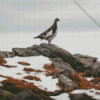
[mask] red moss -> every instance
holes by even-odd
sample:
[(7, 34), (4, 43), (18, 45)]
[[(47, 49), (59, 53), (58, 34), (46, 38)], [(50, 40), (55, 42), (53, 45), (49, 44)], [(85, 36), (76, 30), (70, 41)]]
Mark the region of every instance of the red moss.
[(27, 71), (31, 71), (29, 72), (36, 71), (34, 69), (30, 68), (25, 68), (22, 70)]
[(83, 73), (80, 73), (80, 76), (85, 77), (89, 77), (93, 76), (93, 73), (89, 72), (91, 71), (87, 71)]
[(0, 66), (6, 67), (9, 68), (17, 67), (18, 66), (6, 65), (7, 61), (5, 60), (1, 57), (0, 58)]
[(55, 73), (59, 71), (58, 69), (52, 69), (54, 70), (46, 71), (45, 76), (49, 76), (54, 74)]
[(6, 65), (1, 65), (8, 68), (14, 68), (18, 66)]
[(26, 62), (19, 62), (17, 63), (25, 66), (30, 66), (30, 64)]
[(5, 64), (7, 63), (6, 59), (5, 61), (1, 56), (0, 59), (0, 65)]
[(23, 75), (20, 73), (15, 73), (18, 75)]
[(32, 68), (24, 68), (23, 71), (25, 71), (29, 73), (30, 72), (45, 72), (41, 70), (36, 70)]
[(63, 84), (61, 83), (60, 83), (55, 84), (61, 89), (59, 90), (64, 90), (65, 88)]
[(38, 88), (38, 87), (31, 83), (26, 82), (22, 80), (15, 79), (10, 77), (8, 77), (7, 80), (4, 80), (1, 82), (3, 86), (2, 89), (4, 89), (8, 91), (16, 94), (22, 92), (20, 91), (24, 91), (28, 89), (32, 90), (32, 91), (38, 95), (38, 96), (43, 98), (45, 100), (52, 100), (54, 99), (50, 99), (49, 95), (50, 97), (52, 95), (56, 95), (60, 94), (61, 91), (55, 92), (48, 92), (44, 90)]
[[(81, 77), (79, 73), (76, 73), (71, 77), (73, 81), (77, 84), (79, 89), (90, 89), (91, 88), (100, 89), (100, 85), (98, 85), (92, 82), (87, 81), (86, 79)], [(96, 81), (97, 83), (97, 80)]]
[(90, 81), (96, 84), (98, 84), (100, 82), (100, 78), (94, 78), (94, 79)]
[(54, 69), (53, 65), (51, 64), (52, 65), (46, 64), (42, 67), (46, 70), (50, 70)]
[(14, 52), (9, 52), (10, 54), (14, 54)]
[(37, 81), (41, 81), (41, 79), (35, 76), (27, 75), (29, 76), (25, 76), (24, 79), (34, 80)]
[(42, 67), (46, 70), (47, 70), (45, 74), (47, 76), (49, 76), (55, 73), (56, 72), (60, 71), (60, 69), (55, 69), (52, 64), (50, 64), (52, 65), (46, 64)]

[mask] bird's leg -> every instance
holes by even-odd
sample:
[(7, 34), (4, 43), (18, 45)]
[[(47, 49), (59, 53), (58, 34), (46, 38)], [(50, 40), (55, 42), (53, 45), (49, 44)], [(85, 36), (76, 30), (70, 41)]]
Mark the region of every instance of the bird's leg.
[(51, 44), (51, 40), (48, 40), (48, 45), (50, 45)]

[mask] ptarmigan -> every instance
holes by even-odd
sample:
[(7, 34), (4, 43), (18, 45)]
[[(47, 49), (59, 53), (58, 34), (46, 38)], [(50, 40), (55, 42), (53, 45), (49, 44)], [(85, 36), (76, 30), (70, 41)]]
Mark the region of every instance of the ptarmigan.
[(49, 46), (52, 40), (57, 34), (57, 22), (60, 21), (57, 17), (54, 21), (53, 25), (45, 31), (39, 35), (33, 38), (40, 38), (42, 41), (42, 39), (47, 40), (48, 40), (48, 42)]

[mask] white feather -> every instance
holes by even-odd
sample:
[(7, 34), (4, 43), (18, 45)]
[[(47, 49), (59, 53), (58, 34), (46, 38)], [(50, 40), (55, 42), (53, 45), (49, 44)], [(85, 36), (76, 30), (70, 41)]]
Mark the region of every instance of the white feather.
[(46, 38), (53, 35), (52, 29), (51, 31), (50, 31), (46, 34)]

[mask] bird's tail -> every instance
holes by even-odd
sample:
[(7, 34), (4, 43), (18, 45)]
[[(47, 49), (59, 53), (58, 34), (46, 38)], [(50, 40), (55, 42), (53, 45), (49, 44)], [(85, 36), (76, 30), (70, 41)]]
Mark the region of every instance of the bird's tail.
[(35, 40), (35, 38), (39, 38), (41, 37), (38, 36), (34, 37)]
[(42, 40), (43, 40), (43, 38), (39, 36), (37, 36), (32, 39), (34, 39), (38, 38)]

